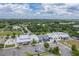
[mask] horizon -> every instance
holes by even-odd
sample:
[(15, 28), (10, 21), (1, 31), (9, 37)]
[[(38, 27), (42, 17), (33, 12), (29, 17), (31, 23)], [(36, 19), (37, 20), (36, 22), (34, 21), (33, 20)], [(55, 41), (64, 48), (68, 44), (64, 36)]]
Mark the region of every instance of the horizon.
[(36, 21), (45, 21), (43, 20), (50, 21), (79, 21), (79, 19), (16, 19), (18, 18), (14, 19), (10, 18), (12, 19), (0, 19), (0, 21), (14, 21), (12, 20), (16, 21), (20, 20), (23, 21), (21, 20), (26, 21), (33, 21), (31, 20)]

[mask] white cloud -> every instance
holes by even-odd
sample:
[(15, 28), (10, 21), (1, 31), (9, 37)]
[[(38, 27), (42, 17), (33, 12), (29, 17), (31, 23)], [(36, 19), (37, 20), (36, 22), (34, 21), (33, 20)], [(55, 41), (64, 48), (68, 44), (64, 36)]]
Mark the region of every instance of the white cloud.
[(20, 14), (25, 14), (32, 11), (30, 10), (32, 9), (30, 9), (28, 4), (23, 4), (19, 5), (17, 4), (13, 4), (15, 5), (10, 5), (10, 6), (13, 11), (14, 12)]
[[(15, 13), (16, 14), (25, 14), (32, 11), (30, 10), (32, 9), (30, 9), (28, 4), (3, 4), (5, 5), (0, 4), (0, 9), (5, 9), (6, 11), (6, 8), (10, 8), (11, 9), (13, 14)], [(0, 10), (0, 11), (4, 11), (2, 10)], [(7, 11), (6, 13), (8, 13)]]
[(59, 15), (70, 15), (75, 14), (73, 12), (69, 12), (67, 11), (69, 7), (75, 6), (79, 4), (65, 4), (61, 5), (51, 4), (42, 4), (42, 5), (44, 9), (44, 10), (41, 11), (47, 13), (53, 14), (51, 13), (55, 13)]
[[(45, 4), (47, 3), (43, 4), (45, 3), (41, 4), (41, 8), (41, 9), (34, 10), (29, 7), (30, 4), (14, 4), (10, 3), (12, 4), (8, 3), (10, 4), (0, 4), (0, 15), (3, 15), (4, 17), (4, 13), (7, 17), (7, 14), (12, 15), (18, 16), (17, 17), (21, 16), (25, 17), (24, 16), (28, 17), (26, 16), (30, 15), (34, 15), (32, 16), (37, 17), (38, 16), (43, 17), (43, 14), (45, 18), (45, 14), (47, 18), (47, 16), (51, 17), (53, 15), (57, 15), (55, 16), (60, 15), (61, 17), (61, 14), (63, 18), (64, 16), (65, 15), (70, 16), (74, 15), (72, 16), (79, 16), (79, 11), (77, 11), (74, 9), (75, 12), (70, 12), (68, 11), (70, 7), (77, 6), (75, 7), (79, 8), (78, 6), (79, 6), (78, 4), (64, 4), (60, 5), (54, 4)], [(40, 7), (40, 6), (37, 5), (36, 7)]]

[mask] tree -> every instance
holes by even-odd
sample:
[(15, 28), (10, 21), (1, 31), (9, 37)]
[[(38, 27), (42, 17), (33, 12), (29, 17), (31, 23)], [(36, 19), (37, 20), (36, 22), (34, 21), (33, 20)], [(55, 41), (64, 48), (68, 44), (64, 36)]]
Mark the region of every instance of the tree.
[(77, 49), (76, 51), (72, 51), (72, 55), (75, 56), (79, 56), (79, 51)]
[(33, 39), (31, 44), (34, 46), (36, 46), (34, 45), (38, 42), (34, 39)]
[(16, 33), (13, 32), (12, 38), (15, 38), (16, 37)]
[(44, 45), (45, 48), (49, 48), (49, 43), (47, 42), (45, 42)]
[(78, 51), (75, 45), (72, 45), (71, 50), (72, 48), (72, 55), (77, 56), (79, 56), (79, 49)]
[(6, 39), (8, 39), (10, 35), (8, 33), (6, 36)]
[(51, 48), (50, 47), (49, 52), (52, 53), (53, 49)]
[(76, 51), (77, 50), (76, 45), (72, 45), (71, 49), (73, 50), (71, 51)]
[(50, 47), (49, 52), (55, 54), (56, 55), (60, 55), (59, 49), (58, 45), (57, 47), (51, 48)]
[(54, 52), (55, 54), (59, 54), (59, 47), (58, 46), (54, 48)]

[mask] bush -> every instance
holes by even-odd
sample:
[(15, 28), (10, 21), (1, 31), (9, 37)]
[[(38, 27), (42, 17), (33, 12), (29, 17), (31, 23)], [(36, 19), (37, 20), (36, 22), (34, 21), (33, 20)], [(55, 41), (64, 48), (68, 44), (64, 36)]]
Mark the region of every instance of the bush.
[(0, 48), (4, 48), (4, 44), (0, 44)]
[(77, 50), (76, 45), (72, 45), (71, 49), (73, 50), (71, 51), (76, 51)]
[(45, 48), (49, 48), (49, 43), (45, 42), (44, 45)]
[(36, 46), (34, 45), (38, 42), (34, 39), (33, 39), (31, 44), (34, 46)]
[(72, 51), (72, 55), (75, 56), (79, 56), (79, 51), (78, 50), (76, 51)]
[(26, 55), (29, 56), (34, 56), (34, 53), (30, 52), (26, 52)]
[(53, 49), (53, 53), (57, 55), (59, 55), (59, 49), (60, 48), (56, 47)]
[(49, 52), (52, 53), (53, 49), (51, 48), (50, 47)]
[(8, 47), (14, 47), (16, 45), (14, 44), (10, 45), (8, 45), (4, 46), (7, 48)]
[(72, 44), (71, 50), (72, 48), (72, 55), (75, 56), (79, 56), (79, 52), (74, 44), (73, 46)]

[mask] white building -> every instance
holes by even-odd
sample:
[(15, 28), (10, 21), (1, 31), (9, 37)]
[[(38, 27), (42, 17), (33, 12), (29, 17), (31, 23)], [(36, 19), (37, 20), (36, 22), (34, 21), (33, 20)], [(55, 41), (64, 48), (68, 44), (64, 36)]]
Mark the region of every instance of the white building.
[(6, 45), (15, 44), (19, 44), (19, 43), (23, 44), (29, 42), (30, 42), (34, 39), (38, 41), (38, 37), (35, 35), (21, 35), (19, 36), (14, 39), (8, 39), (5, 43)]
[(50, 37), (47, 35), (38, 35), (38, 41), (41, 42), (50, 41)]
[(47, 34), (48, 36), (52, 38), (52, 40), (59, 40), (64, 39), (65, 40), (70, 38), (69, 34), (61, 32), (55, 32)]
[(19, 43), (27, 42), (32, 40), (30, 36), (28, 35), (21, 35), (18, 37), (16, 37), (16, 42)]
[(56, 40), (63, 40), (61, 39), (65, 40), (70, 39), (70, 38), (69, 34), (61, 32), (52, 32), (54, 33), (50, 33), (45, 35), (37, 35), (39, 36), (35, 35), (22, 35), (18, 36), (14, 39), (8, 39), (5, 43), (6, 45), (15, 44), (16, 44), (16, 45), (21, 43), (22, 44), (27, 44), (25, 43), (30, 42), (34, 39), (38, 42), (48, 41), (53, 40), (51, 41)]
[(19, 43), (31, 42), (33, 39), (38, 40), (37, 36), (35, 35), (20, 35), (20, 36), (16, 38), (16, 42)]
[(19, 26), (14, 25), (13, 28), (14, 29), (19, 29), (21, 27)]

